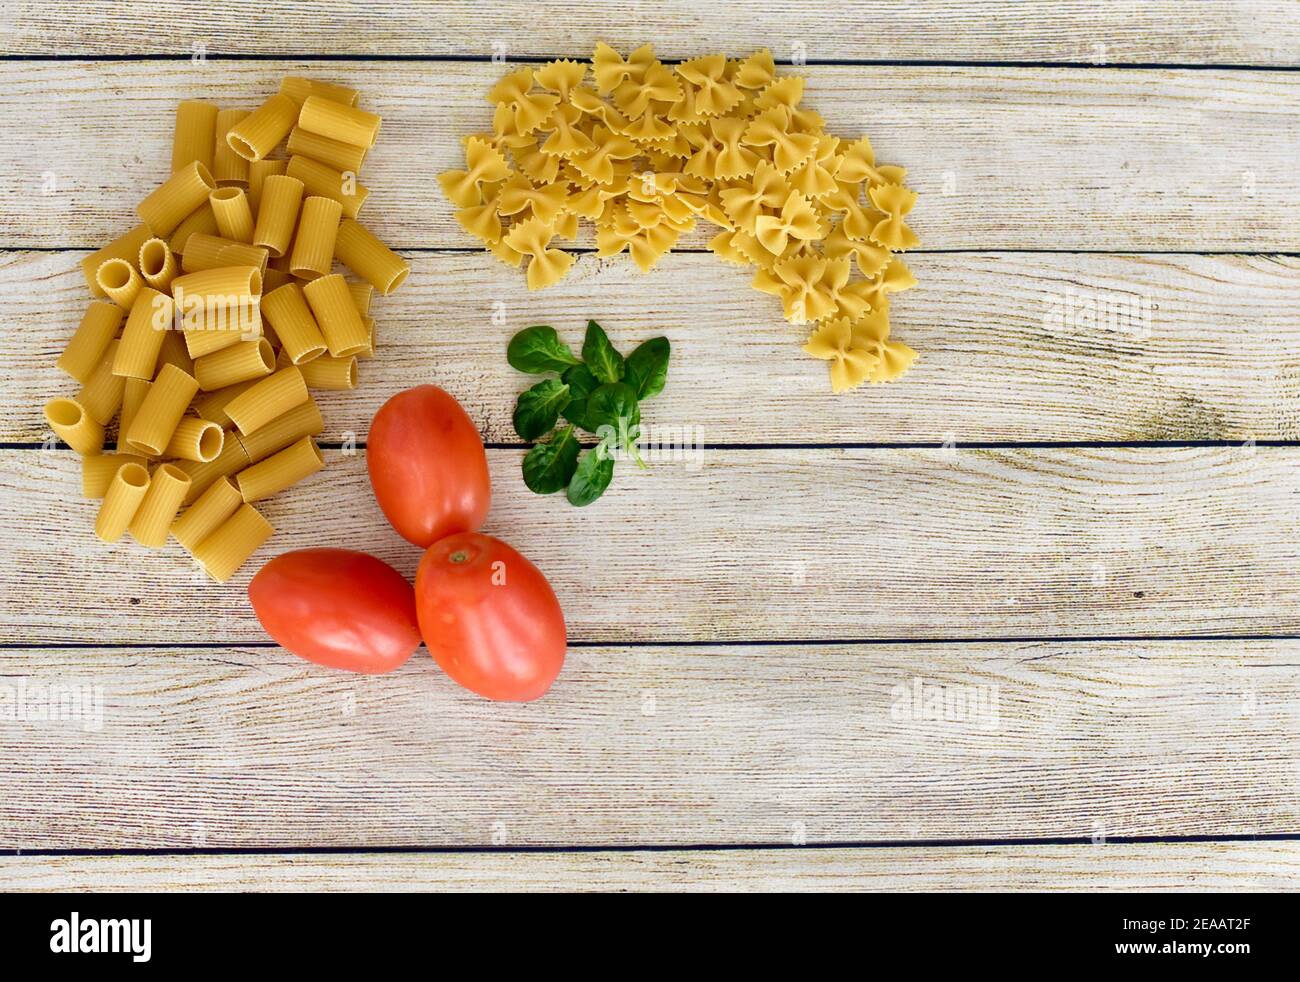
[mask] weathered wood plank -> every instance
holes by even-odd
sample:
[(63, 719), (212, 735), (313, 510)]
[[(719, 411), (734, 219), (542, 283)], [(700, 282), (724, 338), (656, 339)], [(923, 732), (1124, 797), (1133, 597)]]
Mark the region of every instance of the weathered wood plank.
[(783, 849), (670, 851), (292, 854), (0, 857), (0, 883), (8, 891), (287, 891), (484, 891), (723, 892), (748, 891), (1032, 892), (1293, 891), (1300, 888), (1300, 845), (1288, 841), (974, 847)]
[[(487, 529), (508, 539), (547, 572), (567, 612), (572, 638), (591, 642), (855, 638), (1094, 637), (1113, 634), (1286, 633), (1300, 629), (1300, 450), (1272, 446), (1187, 449), (1001, 450), (709, 450), (675, 460), (654, 458), (647, 472), (623, 463), (607, 496), (584, 511), (525, 490), (518, 470), (522, 450), (489, 451), (495, 498)], [(10, 642), (95, 641), (108, 637), (122, 643), (262, 640), (241, 588), (266, 556), (296, 547), (336, 545), (369, 550), (411, 574), (420, 556), (389, 528), (373, 500), (361, 455), (328, 450), (325, 470), (265, 505), (280, 534), (224, 589), (208, 583), (176, 545), (153, 555), (128, 541), (106, 547), (91, 536), (96, 502), (81, 501), (77, 459), (68, 451), (0, 451), (0, 504), (6, 536), (0, 571), (8, 602), (0, 613), (0, 640)]]
[[(645, 410), (646, 425), (688, 430), (705, 443), (1095, 441), (1297, 439), (1300, 431), (1300, 258), (1254, 256), (1135, 256), (994, 254), (916, 255), (910, 262), (922, 285), (894, 301), (894, 331), (923, 354), (905, 381), (833, 397), (822, 365), (799, 350), (805, 331), (781, 321), (777, 301), (748, 287), (746, 274), (698, 254), (670, 256), (656, 274), (643, 277), (630, 263), (584, 255), (567, 281), (542, 294), (528, 292), (519, 276), (498, 274), (494, 258), (474, 254), (415, 254), (409, 284), (392, 297), (375, 299), (381, 346), (379, 358), (361, 365), (361, 386), (353, 392), (321, 392), (329, 442), (366, 434), (372, 413), (396, 390), (433, 380), (465, 402), (489, 443), (517, 442), (510, 418), (516, 396), (529, 382), (504, 361), (505, 344), (514, 331), (533, 323), (552, 323), (576, 348), (588, 317), (598, 318), (621, 347), (664, 332), (674, 345), (669, 385)], [(41, 408), (47, 399), (76, 387), (52, 366), (88, 302), (76, 253), (0, 253), (0, 302), (8, 315), (0, 352), (10, 376), (0, 393), (0, 442), (40, 442), (48, 435)], [(1102, 305), (1117, 317), (1087, 315), (1084, 302)]]
[[(1195, 70), (1098, 71), (1085, 69), (809, 66), (806, 102), (824, 115), (832, 132), (870, 135), (881, 160), (905, 165), (920, 198), (913, 220), (926, 248), (1021, 249), (1300, 251), (1300, 76), (1290, 73)], [(456, 226), (435, 175), (463, 160), (460, 138), (490, 125), (484, 94), (506, 66), (483, 63), (444, 64), (271, 61), (196, 64), (169, 62), (23, 62), (7, 65), (0, 113), (24, 139), (0, 143), (0, 168), (17, 177), (0, 186), (0, 246), (98, 247), (130, 225), (133, 206), (166, 175), (175, 105), (183, 98), (203, 98), (252, 108), (288, 73), (313, 74), (356, 85), (365, 91), (365, 105), (385, 117), (383, 134), (362, 176), (373, 192), (362, 216), (397, 247), (471, 246), (476, 243)]]
[(365, 5), (332, 0), (283, 9), (266, 18), (261, 7), (229, 2), (189, 4), (182, 24), (169, 11), (137, 0), (77, 3), (74, 16), (68, 4), (41, 0), (11, 0), (5, 7), (0, 54), (135, 54), (190, 53), (198, 43), (212, 54), (317, 54), (493, 56), (585, 56), (598, 39), (625, 49), (651, 41), (663, 57), (690, 57), (722, 48), (734, 54), (769, 45), (778, 58), (889, 60), (1016, 60), (1117, 63), (1297, 64), (1300, 30), (1288, 5), (1240, 0), (1193, 5), (1166, 0), (1028, 0), (973, 4), (947, 0), (894, 0), (867, 5), (716, 0), (708, 4), (676, 1), (548, 2), (542, 14), (537, 4), (508, 0), (485, 7), (478, 3), (422, 0)]
[[(601, 845), (776, 844), (1026, 837), (1266, 834), (1295, 831), (1300, 811), (1295, 785), (1300, 699), (1300, 642), (1198, 642), (925, 644), (723, 647), (574, 648), (560, 680), (545, 698), (529, 705), (491, 704), (451, 684), (423, 652), (390, 676), (358, 677), (309, 665), (274, 648), (6, 649), (0, 652), (7, 706), (32, 705), (56, 683), (86, 692), (83, 714), (55, 720), (0, 718), (0, 849)], [(1075, 857), (1084, 881), (1117, 869), (1099, 846)]]

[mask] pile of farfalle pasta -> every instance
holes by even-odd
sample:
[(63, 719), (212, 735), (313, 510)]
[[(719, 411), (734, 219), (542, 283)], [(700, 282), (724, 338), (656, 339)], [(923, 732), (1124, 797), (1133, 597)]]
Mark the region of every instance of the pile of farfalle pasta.
[[(369, 192), (355, 177), (378, 134), (381, 118), (356, 106), (358, 92), (345, 86), (291, 76), (254, 112), (193, 100), (179, 103), (173, 140), (171, 176), (137, 206), (138, 225), (81, 262), (93, 300), (56, 366), (82, 386), (75, 395), (49, 400), (44, 413), (52, 430), (82, 456), (84, 497), (102, 500), (94, 529), (98, 538), (112, 543), (128, 532), (141, 545), (158, 549), (174, 538), (214, 580), (226, 581), (274, 531), (255, 505), (319, 471), (325, 462), (314, 440), (325, 425), (311, 391), (356, 387), (358, 361), (375, 353), (375, 321), (369, 316), (372, 293), (389, 294), (406, 280), (410, 266), (356, 220)], [(104, 452), (106, 428), (118, 420), (116, 451)], [(358, 279), (346, 279), (337, 267), (345, 267)]]
[(877, 164), (867, 137), (849, 141), (827, 134), (821, 115), (802, 105), (804, 79), (778, 75), (771, 52), (763, 49), (738, 62), (718, 53), (667, 67), (646, 44), (625, 58), (606, 44), (598, 44), (590, 63), (564, 60), (509, 72), (486, 96), (495, 107), (491, 132), (464, 138), (466, 168), (439, 176), (460, 224), (502, 261), (515, 266), (526, 260), (529, 289), (550, 286), (565, 277), (575, 257), (554, 245), (558, 240), (577, 241), (581, 218), (593, 221), (598, 256), (629, 252), (641, 270), (648, 270), (701, 220), (719, 228), (708, 247), (728, 263), (757, 267), (751, 285), (780, 299), (787, 321), (814, 326), (803, 350), (828, 362), (834, 391), (897, 377), (913, 363), (917, 352), (889, 336), (889, 295), (917, 282), (897, 254), (919, 243), (904, 221), (917, 196), (903, 185), (904, 168)]

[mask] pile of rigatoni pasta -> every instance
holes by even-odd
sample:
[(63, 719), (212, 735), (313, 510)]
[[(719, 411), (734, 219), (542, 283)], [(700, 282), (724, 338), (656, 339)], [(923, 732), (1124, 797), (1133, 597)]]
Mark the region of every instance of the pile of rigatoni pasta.
[[(254, 505), (323, 468), (323, 457), (315, 441), (324, 424), (310, 390), (355, 388), (358, 360), (375, 354), (375, 321), (369, 316), (372, 293), (390, 294), (406, 279), (410, 266), (356, 220), (369, 193), (356, 176), (380, 128), (380, 117), (356, 107), (356, 89), (292, 76), (258, 110), (224, 109), (203, 101), (184, 101), (177, 109), (170, 178), (137, 206), (138, 225), (81, 263), (94, 300), (56, 365), (83, 386), (76, 395), (47, 402), (44, 415), (53, 431), (82, 457), (84, 496), (102, 500), (94, 532), (110, 543), (127, 533), (146, 547), (160, 548), (171, 534), (215, 580), (225, 582), (274, 532)], [(116, 451), (105, 453), (105, 431), (117, 419)], [(333, 271), (336, 260), (358, 279)], [(286, 140), (286, 157), (271, 157)]]

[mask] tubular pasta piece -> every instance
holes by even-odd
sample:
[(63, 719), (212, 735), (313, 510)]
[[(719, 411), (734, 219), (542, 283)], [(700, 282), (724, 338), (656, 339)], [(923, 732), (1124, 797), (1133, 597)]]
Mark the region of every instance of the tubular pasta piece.
[(172, 525), (171, 534), (191, 555), (199, 543), (213, 532), (243, 505), (243, 499), (233, 481), (224, 476), (219, 478), (198, 497)]
[(113, 303), (93, 301), (86, 310), (77, 330), (56, 362), (56, 367), (77, 381), (84, 383), (90, 376), (102, 358), (111, 341), (115, 338), (126, 314), (123, 308)]
[(98, 453), (102, 447), (104, 438), (103, 424), (94, 420), (84, 406), (75, 399), (55, 398), (46, 403), (44, 410), (46, 420), (56, 435), (75, 451), (83, 456)]
[(126, 532), (145, 497), (150, 485), (150, 475), (146, 468), (137, 462), (124, 462), (114, 469), (104, 493), (95, 526), (95, 534), (102, 542), (116, 542)]
[(228, 581), (234, 574), (273, 533), (273, 527), (250, 505), (244, 504), (229, 518), (191, 550), (193, 556), (213, 579), (221, 583)]
[(323, 456), (311, 437), (304, 437), (286, 448), (241, 471), (236, 475), (235, 480), (246, 503), (252, 503), (269, 497), (305, 479), (324, 467)]

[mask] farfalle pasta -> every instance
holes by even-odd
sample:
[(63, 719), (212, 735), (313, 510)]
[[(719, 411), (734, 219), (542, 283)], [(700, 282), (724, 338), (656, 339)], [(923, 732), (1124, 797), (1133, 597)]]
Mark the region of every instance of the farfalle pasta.
[(738, 61), (712, 53), (669, 66), (659, 61), (648, 43), (626, 55), (598, 42), (589, 63), (565, 60), (509, 71), (486, 95), (493, 109), (491, 131), (464, 138), (466, 168), (440, 174), (440, 182), (462, 228), (506, 264), (524, 267), (529, 289), (542, 289), (564, 278), (576, 259), (560, 245), (578, 240), (582, 221), (592, 223), (597, 256), (627, 254), (646, 272), (700, 224), (717, 228), (707, 247), (726, 263), (754, 267), (752, 286), (779, 299), (785, 319), (812, 330), (804, 351), (829, 363), (833, 391), (897, 378), (918, 355), (889, 334), (889, 296), (917, 283), (897, 254), (920, 243), (906, 221), (917, 196), (904, 185), (905, 168), (878, 164), (867, 136), (848, 141), (826, 132), (824, 118), (803, 103), (804, 78), (780, 74), (767, 48)]

